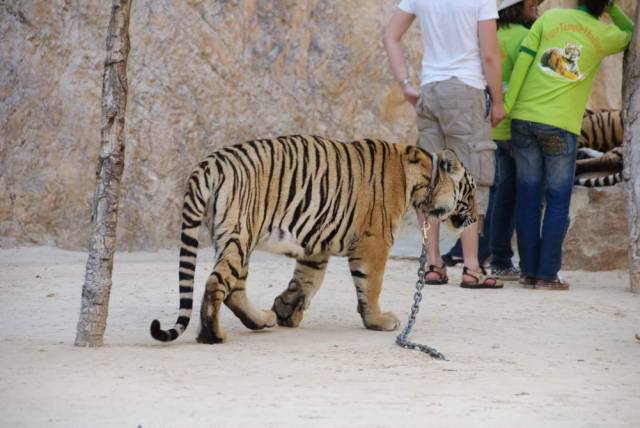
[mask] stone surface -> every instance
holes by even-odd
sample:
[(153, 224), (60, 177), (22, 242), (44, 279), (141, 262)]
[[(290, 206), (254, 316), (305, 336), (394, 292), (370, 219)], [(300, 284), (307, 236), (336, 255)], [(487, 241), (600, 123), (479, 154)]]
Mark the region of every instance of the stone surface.
[[(178, 243), (179, 214), (184, 183), (193, 164), (217, 147), (253, 138), (296, 133), (320, 134), (346, 140), (370, 136), (406, 143), (415, 142), (415, 119), (412, 109), (403, 100), (389, 70), (381, 40), (382, 30), (397, 0), (338, 2), (334, 0), (254, 0), (204, 1), (134, 0), (132, 8), (126, 160), (121, 197), (118, 236), (120, 249), (174, 248)], [(99, 143), (100, 91), (110, 4), (96, 0), (7, 0), (0, 3), (0, 203), (0, 245), (47, 244), (69, 249), (85, 248), (87, 244)], [(605, 76), (600, 76), (604, 96), (596, 94), (592, 103), (598, 107), (615, 107), (619, 101), (620, 59), (613, 58)], [(418, 29), (415, 25), (405, 39), (413, 76), (419, 73), (420, 46)]]
[[(382, 29), (396, 1), (342, 3), (328, 0), (288, 1), (166, 1), (136, 0), (132, 7), (126, 161), (121, 198), (118, 236), (120, 249), (171, 247), (177, 243), (183, 185), (193, 164), (219, 146), (254, 138), (296, 133), (320, 134), (346, 140), (373, 135), (396, 142), (415, 142), (414, 116), (411, 107), (404, 103), (389, 71), (381, 39)], [(4, 242), (50, 244), (66, 248), (81, 248), (86, 246), (99, 142), (99, 103), (106, 31), (110, 9), (105, 1), (5, 1), (0, 6), (0, 139), (0, 234)], [(416, 28), (408, 35), (409, 55), (415, 70), (419, 61), (419, 42)]]
[(611, 269), (620, 269), (628, 267), (628, 236), (622, 184), (612, 187), (593, 189), (575, 187), (573, 192), (570, 217), (571, 221), (564, 244), (562, 269), (567, 270), (576, 270), (597, 271)]

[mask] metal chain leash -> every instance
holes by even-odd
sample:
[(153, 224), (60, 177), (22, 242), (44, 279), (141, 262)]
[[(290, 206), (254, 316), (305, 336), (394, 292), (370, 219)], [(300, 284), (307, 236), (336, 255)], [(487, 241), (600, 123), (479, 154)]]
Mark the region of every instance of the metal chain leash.
[(425, 284), (425, 277), (426, 273), (425, 269), (427, 261), (427, 244), (428, 240), (427, 235), (430, 227), (425, 218), (422, 230), (423, 236), (423, 244), (419, 268), (417, 273), (418, 277), (416, 284), (416, 290), (414, 296), (414, 302), (406, 325), (402, 332), (396, 337), (396, 344), (406, 349), (416, 349), (429, 355), (434, 358), (442, 360), (446, 360), (445, 356), (435, 349), (428, 346), (409, 341), (407, 338), (415, 323), (416, 316), (419, 311), (419, 305), (422, 299), (422, 290)]

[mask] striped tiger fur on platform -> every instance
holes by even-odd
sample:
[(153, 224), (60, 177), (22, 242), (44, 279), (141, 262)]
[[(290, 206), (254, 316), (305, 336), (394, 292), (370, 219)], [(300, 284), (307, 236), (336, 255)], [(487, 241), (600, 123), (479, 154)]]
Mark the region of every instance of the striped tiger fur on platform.
[[(578, 139), (578, 149), (579, 155), (576, 165), (576, 177), (573, 185), (588, 187), (601, 187), (614, 185), (622, 181), (623, 156), (621, 147), (623, 143), (623, 125), (620, 110), (587, 110), (584, 114), (581, 133)], [(597, 172), (612, 172), (608, 175), (599, 177), (581, 177), (582, 173)]]

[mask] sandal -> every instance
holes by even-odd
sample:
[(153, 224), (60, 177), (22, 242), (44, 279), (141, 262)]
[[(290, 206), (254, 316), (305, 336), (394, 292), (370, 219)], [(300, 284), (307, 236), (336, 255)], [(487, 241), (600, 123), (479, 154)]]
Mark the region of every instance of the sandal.
[(503, 288), (503, 282), (498, 278), (487, 274), (485, 269), (481, 266), (481, 272), (476, 272), (469, 269), (465, 266), (463, 269), (463, 276), (466, 275), (473, 277), (476, 280), (472, 282), (467, 282), (463, 280), (460, 284), (460, 287), (464, 288), (475, 289), (498, 289)]
[(535, 289), (540, 290), (550, 290), (561, 291), (568, 290), (570, 286), (569, 283), (559, 278), (555, 278), (557, 279), (551, 281), (543, 280), (538, 280), (535, 285)]
[[(446, 266), (444, 265), (440, 267), (433, 265), (429, 265), (427, 270), (425, 274), (425, 284), (432, 285), (442, 285), (448, 283), (448, 278), (446, 272)], [(435, 279), (427, 280), (426, 277), (430, 273), (436, 273), (439, 275), (439, 279)]]
[(524, 288), (531, 289), (535, 289), (536, 283), (537, 283), (537, 279), (535, 277), (531, 276), (521, 276), (519, 280), (519, 282), (523, 287)]

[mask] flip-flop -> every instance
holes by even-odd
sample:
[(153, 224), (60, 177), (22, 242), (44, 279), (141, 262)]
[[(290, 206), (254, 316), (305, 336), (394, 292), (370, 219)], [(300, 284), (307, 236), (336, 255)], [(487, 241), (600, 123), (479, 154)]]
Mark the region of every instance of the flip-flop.
[[(464, 288), (473, 289), (498, 289), (503, 288), (503, 282), (498, 278), (494, 276), (487, 275), (485, 269), (481, 267), (481, 272), (476, 272), (469, 269), (465, 266), (463, 269), (463, 276), (466, 275), (473, 277), (476, 280), (473, 282), (465, 282), (464, 280), (460, 283), (460, 287)], [(492, 284), (488, 284), (487, 281), (492, 281)]]

